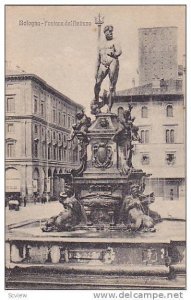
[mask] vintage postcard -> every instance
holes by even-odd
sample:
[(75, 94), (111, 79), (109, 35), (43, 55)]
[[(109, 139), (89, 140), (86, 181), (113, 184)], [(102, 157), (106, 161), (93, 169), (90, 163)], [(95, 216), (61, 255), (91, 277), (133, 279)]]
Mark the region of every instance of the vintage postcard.
[[(176, 290), (186, 290), (186, 166), (185, 143), (186, 85), (186, 5), (97, 5), (65, 5), (6, 5), (5, 10), (5, 53), (6, 59), (5, 82), (5, 226), (6, 230), (5, 241), (5, 290), (117, 290), (112, 298), (128, 298), (120, 293), (125, 290), (129, 298), (137, 298), (132, 290), (170, 290), (171, 298), (182, 297)], [(106, 297), (97, 292), (91, 299)]]

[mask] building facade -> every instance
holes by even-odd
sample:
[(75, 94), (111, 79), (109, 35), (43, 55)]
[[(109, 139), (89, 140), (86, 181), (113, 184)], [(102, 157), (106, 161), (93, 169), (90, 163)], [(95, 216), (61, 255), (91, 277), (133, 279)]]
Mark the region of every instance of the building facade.
[(18, 74), (16, 75), (6, 75), (6, 94), (5, 98), (6, 118), (6, 141), (5, 145), (6, 153), (6, 193), (20, 193), (21, 196), (28, 196), (29, 201), (36, 192), (40, 195), (44, 193), (51, 198), (56, 198), (63, 188), (64, 182), (57, 175), (73, 168), (79, 163), (78, 143), (76, 139), (72, 142), (67, 142), (72, 126), (75, 122), (75, 117), (77, 112), (84, 108), (56, 90), (36, 75), (24, 74)]
[(172, 79), (176, 80), (178, 77), (177, 47), (177, 27), (157, 27), (153, 28), (141, 28), (138, 30), (139, 48), (139, 54), (138, 52), (139, 60), (139, 85), (144, 85), (151, 82), (155, 79), (162, 79), (167, 80)]
[(185, 110), (182, 80), (172, 80), (166, 81), (160, 80), (157, 86), (152, 83), (127, 90), (118, 92), (118, 96), (113, 111), (117, 113), (121, 110), (128, 109), (128, 104), (133, 105), (132, 115), (136, 117), (135, 121), (135, 125), (139, 126), (139, 131), (141, 138), (141, 143), (136, 143), (134, 147), (133, 166), (138, 169), (142, 169), (148, 174), (152, 174), (147, 180), (147, 185), (148, 191), (154, 191), (157, 197), (174, 200), (184, 198), (185, 180), (185, 114)]

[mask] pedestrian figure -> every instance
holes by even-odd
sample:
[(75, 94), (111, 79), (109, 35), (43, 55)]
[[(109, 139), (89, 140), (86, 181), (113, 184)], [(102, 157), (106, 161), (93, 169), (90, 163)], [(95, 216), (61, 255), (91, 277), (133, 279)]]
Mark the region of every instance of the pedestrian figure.
[(47, 199), (46, 200), (46, 196), (43, 192), (42, 199), (42, 203), (45, 204)]
[(27, 199), (25, 195), (23, 201), (24, 207), (26, 207)]
[(34, 203), (36, 206), (37, 199), (37, 195), (35, 194), (33, 195)]

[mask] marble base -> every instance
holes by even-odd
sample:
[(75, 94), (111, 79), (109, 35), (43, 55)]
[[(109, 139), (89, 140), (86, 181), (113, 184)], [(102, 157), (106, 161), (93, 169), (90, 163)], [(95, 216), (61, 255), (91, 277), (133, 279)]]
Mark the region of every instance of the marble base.
[[(6, 266), (7, 270), (6, 288), (16, 288), (16, 283), (19, 289), (30, 287), (36, 289), (47, 288), (51, 289), (58, 288), (65, 289), (69, 288), (73, 289), (80, 288), (84, 289), (97, 288), (150, 288), (185, 288), (186, 269), (185, 258), (185, 251), (186, 245), (185, 240), (177, 235), (170, 238), (162, 238), (163, 227), (167, 227), (167, 224), (157, 224), (157, 233), (131, 233), (124, 231), (98, 231), (94, 229), (88, 231), (80, 230), (73, 232), (61, 232), (41, 233), (38, 222), (34, 226), (28, 225), (21, 227), (9, 229), (6, 242), (7, 248)], [(179, 228), (183, 228), (184, 224), (180, 224)], [(169, 225), (174, 229), (174, 224)], [(38, 282), (35, 278), (40, 278)]]

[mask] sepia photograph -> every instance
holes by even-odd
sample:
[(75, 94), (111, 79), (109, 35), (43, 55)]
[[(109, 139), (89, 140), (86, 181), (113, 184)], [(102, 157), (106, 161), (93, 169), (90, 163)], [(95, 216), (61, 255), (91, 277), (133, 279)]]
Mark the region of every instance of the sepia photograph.
[[(4, 144), (5, 150), (5, 204), (5, 290), (187, 290), (186, 249), (186, 62), (186, 5), (5, 5), (5, 140)], [(94, 298), (103, 298), (101, 294), (94, 294)], [(115, 294), (112, 298), (124, 298)]]

